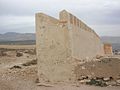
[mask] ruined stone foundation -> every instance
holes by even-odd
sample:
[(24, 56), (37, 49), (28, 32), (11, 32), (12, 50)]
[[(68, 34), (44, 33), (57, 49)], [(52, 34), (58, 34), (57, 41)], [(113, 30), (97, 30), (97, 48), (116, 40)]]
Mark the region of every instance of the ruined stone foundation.
[(112, 49), (112, 45), (108, 43), (104, 43), (104, 53), (107, 55), (112, 55), (113, 54)]

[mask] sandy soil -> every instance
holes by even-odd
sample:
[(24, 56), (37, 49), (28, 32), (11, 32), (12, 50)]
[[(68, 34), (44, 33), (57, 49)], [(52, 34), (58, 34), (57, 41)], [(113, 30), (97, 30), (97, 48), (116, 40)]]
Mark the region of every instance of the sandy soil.
[(15, 69), (11, 70), (9, 69), (5, 69), (0, 71), (0, 90), (120, 90), (120, 87), (98, 87), (85, 85), (81, 85), (77, 86), (77, 84), (67, 84), (69, 83), (63, 84), (54, 84), (52, 87), (38, 86), (37, 85), (35, 82), (37, 77), (37, 72), (36, 67), (34, 64), (33, 66), (27, 67), (22, 67), (22, 69)]
[(34, 49), (35, 47), (35, 45), (0, 45), (0, 49), (1, 48), (14, 49)]
[(120, 78), (120, 58), (116, 57), (107, 57), (105, 58), (106, 57), (102, 58), (98, 61), (93, 61), (85, 63), (81, 65), (79, 65), (76, 67), (76, 71), (75, 72), (78, 78), (81, 76), (85, 76), (98, 77), (107, 77), (105, 78), (110, 77), (111, 77), (115, 79), (116, 79)]
[[(23, 53), (23, 56), (19, 57), (16, 56), (16, 50), (11, 50), (13, 51), (9, 50), (11, 51), (8, 50), (6, 56), (0, 56), (0, 90), (120, 90), (120, 87), (118, 86), (114, 87), (112, 86), (104, 87), (100, 87), (85, 85), (74, 83), (75, 84), (67, 83), (55, 84), (51, 87), (41, 86), (37, 86), (36, 80), (37, 78), (37, 67), (36, 65), (24, 66), (23, 67), (23, 63), (30, 62), (28, 61), (35, 60), (36, 58), (36, 56), (34, 54), (32, 55), (28, 53)], [(16, 66), (14, 65), (21, 67), (19, 68), (12, 68), (10, 67)], [(97, 66), (97, 62), (91, 64), (91, 65), (95, 64), (95, 66)], [(88, 66), (87, 64), (82, 65), (85, 66), (87, 65), (89, 68), (90, 62)], [(114, 65), (118, 65), (117, 63), (120, 61), (116, 61), (118, 62)], [(111, 61), (111, 63), (114, 63), (114, 61)], [(23, 50), (22, 52), (24, 52)]]

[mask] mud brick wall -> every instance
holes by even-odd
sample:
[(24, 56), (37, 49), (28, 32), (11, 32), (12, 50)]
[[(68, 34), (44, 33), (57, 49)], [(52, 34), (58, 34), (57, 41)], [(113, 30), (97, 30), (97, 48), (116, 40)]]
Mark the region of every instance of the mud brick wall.
[(68, 12), (64, 10), (62, 11), (61, 11), (59, 15), (59, 19), (57, 19), (42, 13), (37, 13), (36, 16), (36, 45), (38, 64), (38, 74), (40, 82), (52, 82), (50, 83), (59, 82), (72, 82), (76, 80), (75, 73), (74, 75), (74, 71), (76, 64), (76, 59), (79, 60), (85, 60), (86, 58), (90, 60), (97, 55), (103, 55), (104, 53), (103, 49), (103, 45), (100, 40), (99, 36), (89, 27), (75, 16)]

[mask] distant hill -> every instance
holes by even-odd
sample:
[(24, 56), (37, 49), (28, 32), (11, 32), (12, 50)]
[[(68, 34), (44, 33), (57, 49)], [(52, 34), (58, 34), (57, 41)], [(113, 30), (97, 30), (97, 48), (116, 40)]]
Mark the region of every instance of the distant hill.
[[(23, 45), (24, 43), (24, 45), (35, 44), (35, 39), (36, 41), (35, 34), (36, 33), (22, 33), (8, 32), (9, 33), (1, 34), (0, 35), (0, 44), (4, 44), (2, 45), (6, 44), (9, 45), (10, 44), (14, 44), (12, 45), (16, 44), (14, 45), (21, 44)], [(118, 50), (119, 49), (120, 51), (120, 37), (105, 36), (102, 36), (101, 39), (103, 43), (111, 43), (113, 47), (114, 51), (116, 48)]]
[[(35, 40), (35, 33), (20, 33), (12, 32), (8, 32), (4, 34), (0, 34), (0, 41), (20, 41), (31, 40)], [(104, 36), (101, 37), (102, 42), (113, 43), (120, 43), (120, 37)]]
[(24, 40), (22, 41), (0, 41), (0, 45), (35, 45), (36, 43), (36, 41), (34, 40)]
[(19, 33), (11, 32), (7, 32), (9, 33), (1, 34), (0, 35), (0, 41), (20, 41), (31, 40), (35, 40), (35, 34), (33, 33)]
[(104, 42), (109, 43), (120, 43), (120, 37), (107, 36), (102, 36), (101, 38), (102, 42), (103, 42), (106, 43)]

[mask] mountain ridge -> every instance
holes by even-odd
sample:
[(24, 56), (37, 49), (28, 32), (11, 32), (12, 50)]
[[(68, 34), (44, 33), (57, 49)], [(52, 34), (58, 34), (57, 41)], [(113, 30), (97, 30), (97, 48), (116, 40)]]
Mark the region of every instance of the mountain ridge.
[[(35, 44), (36, 40), (35, 42), (36, 38), (34, 37), (36, 37), (35, 33), (22, 33), (10, 32), (6, 32), (8, 33), (0, 34), (0, 45), (3, 44), (1, 45), (5, 45), (8, 44), (6, 45), (12, 44), (16, 44), (14, 45), (19, 44), (23, 45), (24, 43), (24, 45)], [(117, 37), (113, 36), (102, 36), (100, 37), (102, 42), (104, 43), (108, 43), (112, 44), (114, 50), (119, 49), (120, 49), (120, 36), (115, 36)]]
[(35, 33), (22, 33), (10, 32), (6, 32), (8, 33), (0, 34), (0, 41), (18, 41), (31, 40), (35, 40)]
[(102, 36), (101, 39), (102, 42), (105, 43), (109, 43), (113, 44), (114, 43), (120, 43), (120, 36)]

